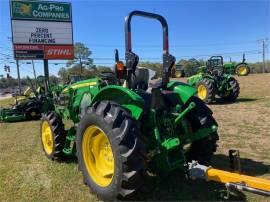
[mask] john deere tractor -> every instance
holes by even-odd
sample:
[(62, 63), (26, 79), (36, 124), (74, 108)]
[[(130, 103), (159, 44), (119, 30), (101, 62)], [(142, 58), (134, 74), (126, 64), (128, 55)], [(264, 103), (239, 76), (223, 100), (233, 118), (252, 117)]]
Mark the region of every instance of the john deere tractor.
[(15, 105), (14, 103), (11, 107), (5, 108), (0, 108), (0, 122), (15, 122), (19, 121), (36, 120), (41, 118), (41, 113), (45, 112), (49, 110), (53, 107), (49, 96), (45, 95), (45, 91), (43, 87), (39, 86), (36, 90), (34, 87), (30, 79), (28, 77), (29, 83), (30, 81), (31, 90), (27, 90), (27, 94), (26, 92), (24, 96), (18, 97), (20, 98), (15, 97)]
[(224, 69), (222, 56), (212, 56), (207, 62), (206, 66), (202, 66), (198, 68), (199, 73), (188, 78), (187, 81), (188, 84), (197, 88), (197, 93), (198, 97), (206, 103), (212, 103), (218, 95), (223, 101), (228, 102), (234, 102), (237, 98), (240, 92), (240, 88), (237, 81), (231, 74), (227, 74)]
[[(166, 20), (161, 15), (139, 11), (133, 11), (125, 19), (125, 42), (126, 47), (125, 64), (119, 60), (116, 51), (115, 80), (111, 79), (112, 75), (104, 75), (95, 78), (74, 83), (54, 93), (55, 109), (43, 115), (41, 123), (41, 142), (45, 154), (50, 160), (64, 159), (69, 156), (76, 155), (78, 159), (79, 167), (84, 179), (84, 183), (101, 198), (107, 200), (126, 199), (130, 200), (142, 191), (147, 173), (168, 173), (173, 170), (179, 169), (191, 171), (198, 168), (200, 164), (208, 165), (213, 154), (216, 150), (216, 143), (218, 139), (217, 129), (218, 125), (212, 115), (212, 111), (196, 96), (196, 89), (186, 84), (169, 80), (170, 71), (175, 62), (175, 57), (169, 54), (168, 29)], [(131, 21), (134, 16), (138, 16), (157, 20), (161, 23), (163, 32), (163, 72), (162, 79), (148, 86), (147, 90), (140, 80), (140, 72), (136, 70), (140, 58), (132, 51), (131, 38)], [(68, 126), (64, 126), (65, 119), (74, 123)], [(194, 179), (196, 174), (189, 172)], [(196, 163), (191, 161), (196, 159)]]
[(247, 76), (250, 72), (250, 68), (246, 62), (245, 55), (244, 53), (243, 55), (242, 62), (240, 63), (231, 62), (227, 63), (224, 63), (224, 68), (226, 73), (229, 74), (237, 74), (239, 76)]
[(183, 65), (179, 64), (175, 64), (173, 68), (172, 67), (171, 77), (174, 78), (178, 78), (185, 77), (185, 73), (184, 70)]

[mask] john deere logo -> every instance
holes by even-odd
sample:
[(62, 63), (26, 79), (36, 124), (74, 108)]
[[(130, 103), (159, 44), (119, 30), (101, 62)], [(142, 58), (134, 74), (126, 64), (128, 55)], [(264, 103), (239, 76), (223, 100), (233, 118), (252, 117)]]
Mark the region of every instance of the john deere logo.
[(31, 16), (32, 10), (32, 6), (31, 4), (27, 4), (18, 2), (14, 2), (13, 5), (13, 12), (19, 14), (23, 16)]

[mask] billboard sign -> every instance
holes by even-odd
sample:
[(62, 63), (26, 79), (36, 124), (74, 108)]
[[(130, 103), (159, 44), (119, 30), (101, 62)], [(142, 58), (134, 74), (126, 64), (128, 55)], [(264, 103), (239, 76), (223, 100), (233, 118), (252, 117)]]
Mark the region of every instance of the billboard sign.
[(11, 3), (11, 15), (12, 19), (44, 20), (45, 21), (72, 21), (71, 7), (71, 3), (50, 2), (37, 1), (21, 0), (12, 0)]
[(64, 44), (69, 45), (73, 44), (72, 35), (72, 26), (71, 22), (58, 22), (38, 21), (13, 20), (12, 23), (13, 39), (13, 43), (16, 44), (57, 44), (61, 45)]
[(12, 35), (14, 51), (14, 55), (16, 59), (74, 59), (73, 42), (73, 35), (72, 24), (71, 7), (71, 3), (49, 2), (43, 1), (21, 0), (10, 0), (10, 9), (12, 24)]

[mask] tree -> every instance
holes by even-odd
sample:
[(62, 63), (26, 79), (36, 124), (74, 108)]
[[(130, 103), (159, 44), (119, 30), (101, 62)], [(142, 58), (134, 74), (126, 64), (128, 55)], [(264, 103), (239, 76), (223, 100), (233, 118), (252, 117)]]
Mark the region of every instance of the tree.
[(139, 66), (143, 67), (148, 68), (156, 72), (156, 76), (159, 77), (163, 76), (162, 75), (162, 68), (163, 68), (161, 63), (157, 62), (151, 62), (147, 61), (145, 62), (141, 62), (140, 61)]
[(66, 68), (65, 67), (61, 67), (58, 72), (58, 75), (63, 81), (67, 81), (68, 79), (69, 74)]
[(182, 59), (177, 62), (177, 64), (181, 64), (183, 66), (184, 70), (186, 76), (191, 76), (195, 74), (196, 74), (198, 67), (204, 65), (205, 63), (201, 58), (199, 61), (194, 58), (192, 58), (188, 60)]
[(59, 84), (58, 83), (59, 78), (54, 75), (50, 75), (49, 80), (50, 80), (50, 84), (55, 85)]
[(75, 63), (79, 63), (82, 69), (83, 66), (89, 66), (93, 65), (93, 59), (90, 58), (92, 51), (82, 43), (80, 42), (76, 42), (74, 45), (74, 56), (75, 56), (74, 60), (69, 60), (67, 63), (67, 67)]
[(70, 76), (73, 75), (80, 75), (84, 78), (89, 78), (94, 77), (104, 71), (111, 71), (110, 67), (104, 66), (97, 66), (93, 64), (93, 59), (89, 57), (92, 55), (92, 51), (90, 51), (88, 47), (86, 47), (83, 43), (79, 42), (74, 44), (74, 51), (75, 59), (67, 62), (66, 67), (62, 67), (58, 72), (59, 77), (60, 77), (63, 82), (67, 82), (68, 81)]

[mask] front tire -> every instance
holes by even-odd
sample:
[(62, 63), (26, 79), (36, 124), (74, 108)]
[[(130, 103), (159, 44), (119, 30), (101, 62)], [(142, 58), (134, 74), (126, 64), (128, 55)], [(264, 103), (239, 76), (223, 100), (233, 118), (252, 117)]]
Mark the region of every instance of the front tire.
[(77, 158), (78, 156), (79, 167), (82, 172), (84, 178), (84, 182), (88, 185), (90, 189), (94, 192), (101, 198), (105, 200), (111, 200), (129, 198), (133, 196), (143, 186), (143, 174), (145, 169), (145, 165), (144, 152), (145, 154), (144, 144), (140, 138), (140, 134), (137, 123), (122, 107), (114, 103), (108, 101), (96, 102), (92, 107), (88, 108), (87, 113), (82, 118), (79, 123), (76, 138)]
[(47, 157), (48, 158), (52, 160), (61, 159), (63, 156), (63, 150), (65, 142), (65, 133), (64, 126), (61, 119), (53, 112), (49, 112), (45, 114), (44, 113), (41, 119), (41, 141), (42, 147), (44, 152)]
[(215, 93), (214, 84), (211, 80), (205, 78), (198, 82), (197, 87), (197, 96), (203, 101), (208, 104), (214, 101), (215, 97)]

